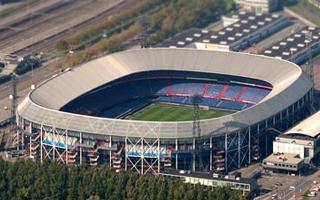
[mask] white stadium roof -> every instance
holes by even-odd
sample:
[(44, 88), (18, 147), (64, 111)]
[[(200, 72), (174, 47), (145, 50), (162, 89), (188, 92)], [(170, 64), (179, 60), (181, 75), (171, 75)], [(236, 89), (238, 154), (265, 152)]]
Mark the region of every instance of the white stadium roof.
[(320, 132), (320, 111), (317, 112), (299, 123), (295, 126), (287, 131), (284, 135), (294, 134), (298, 134), (307, 136), (312, 137), (314, 138), (318, 136)]
[(201, 136), (223, 133), (228, 125), (228, 131), (235, 131), (266, 119), (283, 110), (303, 97), (312, 87), (311, 81), (303, 74), (301, 69), (296, 65), (287, 61), (263, 56), (232, 52), (222, 52), (192, 49), (183, 49), (161, 48), (157, 49), (147, 48), (149, 49), (130, 50), (109, 55), (89, 62), (48, 80), (32, 91), (18, 107), (18, 116), (35, 123), (47, 126), (75, 131), (105, 135), (134, 136), (140, 137), (185, 138), (192, 137), (192, 121), (176, 122), (161, 122), (139, 121), (95, 117), (63, 112), (58, 110), (72, 100), (89, 91), (113, 80), (133, 73), (154, 70), (177, 70), (225, 74), (263, 80), (269, 82), (273, 87), (272, 91), (258, 104), (247, 109), (225, 116), (213, 119), (201, 120)]

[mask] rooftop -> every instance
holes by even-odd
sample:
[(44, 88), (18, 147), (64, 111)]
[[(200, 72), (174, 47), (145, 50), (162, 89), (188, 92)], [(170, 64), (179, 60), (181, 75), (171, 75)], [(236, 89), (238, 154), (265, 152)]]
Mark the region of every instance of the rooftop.
[(303, 159), (298, 156), (300, 155), (296, 154), (281, 153), (277, 154), (274, 153), (268, 156), (268, 157), (263, 160), (266, 162), (276, 163), (291, 164), (296, 165), (303, 161)]
[(214, 32), (205, 37), (199, 42), (210, 43), (216, 44), (229, 45), (251, 34), (260, 30), (260, 29), (273, 23), (281, 18), (283, 19), (285, 17), (275, 14), (261, 13), (247, 12), (243, 11), (239, 11), (226, 16), (233, 19), (237, 19), (237, 22), (230, 25), (217, 32)]
[(319, 136), (320, 130), (320, 122), (319, 124), (320, 116), (320, 111), (317, 112), (301, 122), (283, 134), (286, 135), (304, 135), (315, 138), (318, 136)]
[(194, 42), (209, 43), (225, 45), (231, 44), (246, 36), (250, 35), (252, 33), (257, 31), (263, 27), (273, 23), (280, 18), (285, 18), (281, 16), (276, 14), (258, 13), (242, 11), (237, 11), (226, 16), (225, 18), (233, 19), (238, 22), (236, 22), (224, 28), (219, 31), (215, 32), (209, 30), (196, 28), (192, 28), (182, 32), (166, 40), (156, 47), (186, 47)]
[(166, 40), (160, 44), (156, 45), (156, 47), (169, 47), (173, 48), (178, 47), (185, 47), (191, 44), (196, 41), (200, 40), (212, 32), (204, 29), (202, 30), (198, 28), (191, 28), (189, 29), (179, 33), (172, 37)]
[(235, 179), (235, 177), (229, 176), (217, 176), (217, 177), (210, 173), (206, 172), (197, 172), (183, 173), (179, 173), (179, 171), (177, 170), (172, 169), (168, 169), (160, 173), (163, 175), (169, 175), (183, 177), (192, 177), (206, 179), (221, 181), (230, 182), (237, 182), (247, 184), (254, 184), (254, 181), (251, 179), (245, 178), (241, 178), (238, 180)]
[[(312, 27), (304, 27), (304, 28), (297, 32), (293, 33), (287, 37), (280, 41), (263, 50), (260, 54), (267, 56), (270, 56), (287, 60), (291, 59), (302, 51), (306, 49), (307, 45), (312, 45), (320, 42), (320, 28)], [(312, 35), (310, 39), (307, 39), (306, 35), (309, 31)]]

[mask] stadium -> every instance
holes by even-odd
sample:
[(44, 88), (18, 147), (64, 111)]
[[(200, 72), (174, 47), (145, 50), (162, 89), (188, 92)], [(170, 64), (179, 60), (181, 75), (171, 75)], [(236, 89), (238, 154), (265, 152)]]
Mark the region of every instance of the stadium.
[(284, 60), (263, 56), (232, 52), (224, 52), (190, 49), (162, 48), (149, 48), (115, 53), (89, 62), (73, 69), (67, 70), (54, 76), (33, 89), (18, 107), (16, 121), (22, 132), (22, 143), (29, 153), (31, 158), (52, 159), (68, 164), (108, 165), (117, 170), (132, 170), (143, 174), (160, 172), (167, 169), (173, 169), (225, 173), (260, 160), (270, 153), (275, 132), (286, 130), (309, 114), (313, 93), (313, 83), (297, 65)]

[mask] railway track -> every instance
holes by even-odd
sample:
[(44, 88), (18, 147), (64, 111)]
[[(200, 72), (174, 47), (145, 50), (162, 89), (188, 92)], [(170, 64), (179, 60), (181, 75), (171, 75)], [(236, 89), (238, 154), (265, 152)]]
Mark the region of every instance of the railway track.
[[(13, 45), (19, 42), (21, 39), (33, 37), (43, 28), (41, 27), (46, 28), (50, 24), (52, 24), (52, 26), (55, 26), (60, 23), (60, 24), (67, 20), (71, 16), (75, 13), (75, 11), (79, 9), (83, 6), (87, 6), (92, 1), (80, 1), (85, 3), (78, 4), (74, 7), (70, 7), (71, 5), (69, 1), (68, 4), (63, 4), (68, 7), (68, 9), (64, 8), (64, 9), (60, 11), (56, 9), (61, 8), (63, 5), (59, 5), (59, 7), (55, 9), (52, 10), (50, 9), (46, 16), (42, 14), (37, 14), (35, 18), (34, 17), (25, 19), (23, 23), (16, 23), (15, 28), (19, 28), (23, 29), (19, 31), (15, 31), (9, 30), (6, 35), (6, 33), (2, 34), (0, 34), (0, 49), (4, 49), (8, 46)], [(63, 12), (68, 12), (67, 16), (63, 15), (62, 11)], [(9, 37), (11, 39), (5, 39)], [(55, 16), (60, 16), (61, 17), (57, 17)]]
[[(108, 15), (115, 9), (125, 6), (133, 2), (135, 0), (120, 0), (116, 1), (108, 0), (98, 2), (94, 0), (89, 0), (85, 1), (80, 1), (75, 5), (67, 1), (69, 3), (60, 3), (49, 8), (44, 9), (40, 12), (32, 15), (13, 23), (16, 26), (12, 26), (0, 29), (0, 48), (3, 52), (10, 53), (14, 53), (23, 56), (38, 52), (44, 49), (52, 48), (55, 42), (56, 41), (72, 33), (76, 30)], [(87, 12), (87, 11), (95, 8), (98, 7), (103, 7), (96, 11), (95, 15)]]

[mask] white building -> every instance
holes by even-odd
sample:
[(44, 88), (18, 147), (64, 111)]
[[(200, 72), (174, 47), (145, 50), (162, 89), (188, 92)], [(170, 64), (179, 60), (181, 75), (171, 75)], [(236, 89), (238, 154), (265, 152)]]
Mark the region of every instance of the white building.
[(305, 165), (303, 164), (308, 164), (317, 157), (320, 151), (320, 124), (318, 123), (320, 118), (320, 110), (314, 114), (301, 122), (280, 136), (276, 138), (273, 144), (273, 153), (269, 156), (263, 160), (263, 165), (266, 169), (275, 170), (294, 171), (298, 171)]
[(279, 6), (280, 1), (278, 0), (236, 0), (234, 1), (244, 9), (256, 12), (271, 12), (279, 8), (280, 4)]

